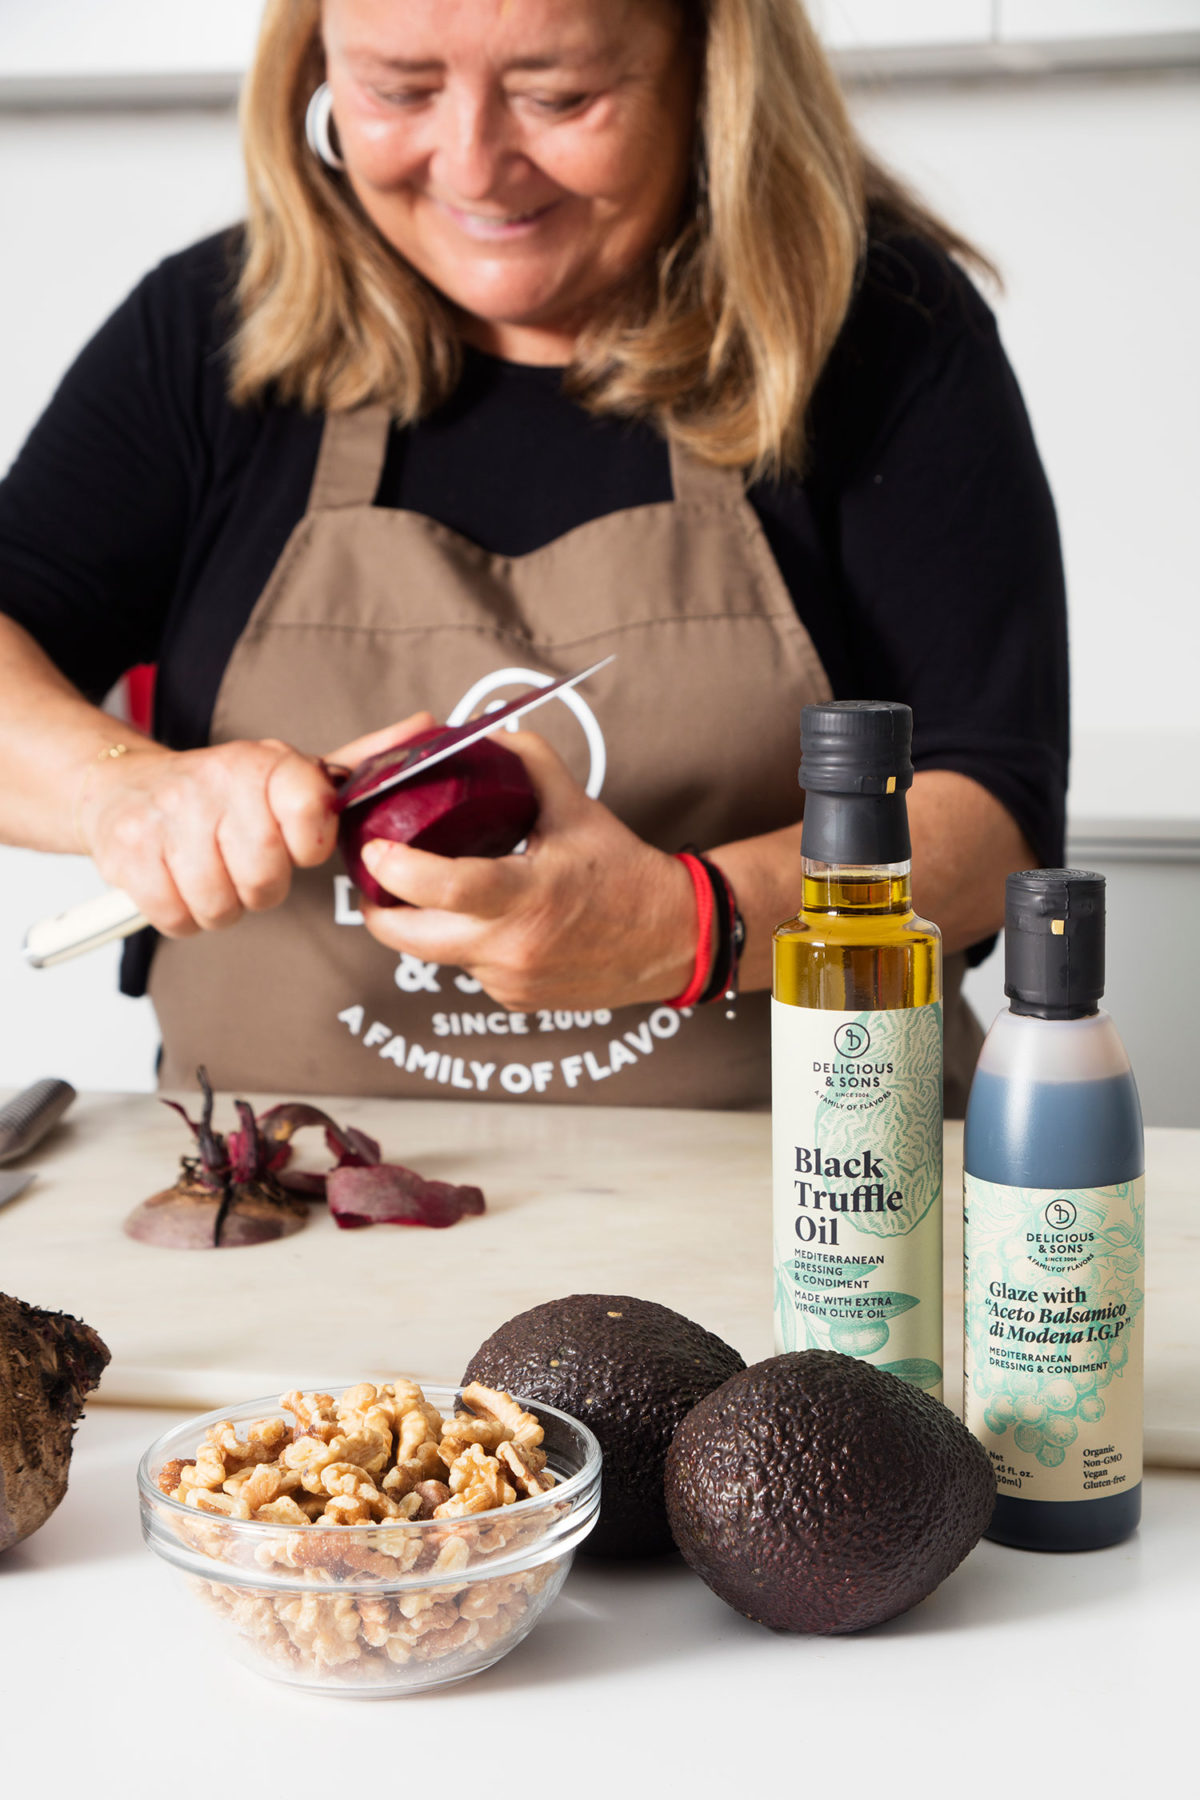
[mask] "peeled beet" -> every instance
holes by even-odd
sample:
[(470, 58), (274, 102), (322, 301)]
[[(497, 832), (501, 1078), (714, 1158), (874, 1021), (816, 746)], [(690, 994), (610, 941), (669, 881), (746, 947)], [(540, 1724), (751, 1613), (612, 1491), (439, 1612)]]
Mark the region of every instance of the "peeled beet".
[[(361, 861), (361, 847), (376, 837), (402, 843), (443, 856), (500, 857), (511, 853), (535, 826), (538, 810), (536, 795), (520, 757), (492, 739), (481, 739), (383, 794), (376, 800), (349, 806), (341, 815), (339, 842), (347, 870), (366, 901), (377, 906), (395, 906), (405, 903), (380, 886)], [(443, 732), (438, 726), (371, 760), (381, 777), (387, 770), (386, 758), (393, 758), (396, 769), (404, 765), (412, 748)], [(362, 767), (350, 775), (347, 790), (361, 776)]]

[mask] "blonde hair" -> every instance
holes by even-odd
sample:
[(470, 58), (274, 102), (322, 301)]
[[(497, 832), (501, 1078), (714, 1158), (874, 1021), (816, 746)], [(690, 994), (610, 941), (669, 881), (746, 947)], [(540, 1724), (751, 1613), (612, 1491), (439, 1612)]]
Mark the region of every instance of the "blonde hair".
[[(802, 467), (808, 400), (847, 313), (866, 253), (867, 230), (910, 231), (986, 269), (983, 259), (870, 157), (854, 131), (833, 72), (798, 0), (681, 0), (697, 41), (701, 63), (694, 190), (676, 236), (581, 337), (566, 378), (570, 390), (593, 412), (645, 418), (710, 463), (765, 472)], [(255, 59), (243, 95), (243, 133), (249, 193), (244, 255), (237, 290), (239, 322), (231, 348), (230, 396), (242, 404), (270, 395), (310, 410), (340, 410), (384, 400), (404, 424), (429, 412), (450, 394), (459, 377), (461, 350), (449, 309), (440, 295), (390, 247), (362, 210), (347, 182), (312, 155), (304, 136), (305, 106), (323, 76), (319, 0), (268, 0)]]

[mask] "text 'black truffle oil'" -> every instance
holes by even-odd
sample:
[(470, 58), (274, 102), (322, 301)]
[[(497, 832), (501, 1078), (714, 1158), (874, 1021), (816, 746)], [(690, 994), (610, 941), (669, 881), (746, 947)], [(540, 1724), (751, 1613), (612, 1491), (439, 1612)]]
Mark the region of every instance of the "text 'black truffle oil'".
[(803, 709), (800, 782), (806, 793), (802, 843), (803, 908), (775, 933), (772, 1013), (775, 1309), (776, 1350), (826, 1348), (863, 1358), (940, 1397), (942, 1387), (942, 981), (940, 933), (913, 913), (906, 793), (912, 782), (910, 708), (877, 702), (832, 702)]
[(1011, 875), (1007, 881), (1005, 939), (1007, 1011), (1001, 1012), (984, 1042), (969, 1098), (965, 1129), (965, 1420), (994, 1459), (999, 1494), (987, 1536), (1019, 1547), (1063, 1551), (1097, 1548), (1125, 1538), (1139, 1522), (1141, 1501), (1144, 1158), (1140, 1103), (1127, 1056), (1109, 1014), (1097, 1005), (1104, 990), (1104, 877), (1080, 871), (1040, 870)]

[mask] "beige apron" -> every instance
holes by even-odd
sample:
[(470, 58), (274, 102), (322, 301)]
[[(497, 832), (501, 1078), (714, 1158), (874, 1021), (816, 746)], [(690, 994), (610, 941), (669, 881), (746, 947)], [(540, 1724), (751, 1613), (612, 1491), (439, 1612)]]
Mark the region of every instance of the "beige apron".
[[(308, 505), (234, 649), (214, 707), (211, 741), (276, 736), (314, 755), (424, 708), (455, 722), (615, 651), (617, 658), (576, 696), (548, 702), (530, 724), (558, 750), (579, 780), (645, 840), (667, 851), (749, 837), (796, 822), (803, 806), (796, 778), (801, 706), (831, 696), (827, 676), (781, 577), (737, 471), (717, 471), (670, 447), (674, 499), (594, 519), (525, 557), (494, 556), (424, 515), (374, 505), (391, 426), (385, 407), (328, 416)], [(588, 1012), (504, 1012), (462, 971), (390, 952), (363, 929), (354, 892), (337, 862), (297, 874), (283, 908), (243, 918), (233, 930), (158, 945), (149, 986), (163, 1033), (162, 1085), (188, 1088), (201, 1061), (217, 1088), (293, 1095), (327, 1093), (733, 1108), (769, 1102), (768, 995), (745, 994), (732, 1021), (719, 1004), (683, 1014), (661, 1005)]]

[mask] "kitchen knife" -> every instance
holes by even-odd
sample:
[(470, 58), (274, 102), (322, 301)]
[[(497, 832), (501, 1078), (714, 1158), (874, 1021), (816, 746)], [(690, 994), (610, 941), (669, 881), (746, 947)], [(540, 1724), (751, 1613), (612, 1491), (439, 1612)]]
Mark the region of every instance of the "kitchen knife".
[(0, 1107), (0, 1165), (16, 1160), (33, 1148), (57, 1123), (75, 1098), (76, 1090), (67, 1082), (51, 1077), (36, 1082)]
[(0, 1173), (0, 1208), (18, 1196), (27, 1188), (34, 1178), (34, 1171), (20, 1173)]
[(340, 784), (335, 806), (338, 813), (374, 799), (411, 778), (415, 774), (434, 765), (487, 736), (500, 724), (515, 720), (540, 706), (555, 694), (574, 687), (615, 659), (612, 654), (575, 675), (556, 680), (460, 726), (441, 728), (413, 748), (409, 757), (399, 769), (389, 769), (397, 750), (392, 747), (367, 760)]
[[(339, 812), (373, 799), (486, 736), (501, 726), (536, 709), (555, 695), (574, 687), (615, 659), (610, 655), (576, 674), (553, 681), (462, 726), (444, 728), (418, 746), (400, 769), (384, 768), (394, 758), (394, 749), (369, 759), (340, 784), (335, 805)], [(24, 957), (33, 968), (45, 968), (132, 934), (147, 923), (134, 901), (119, 890), (110, 889), (30, 928), (24, 940)]]

